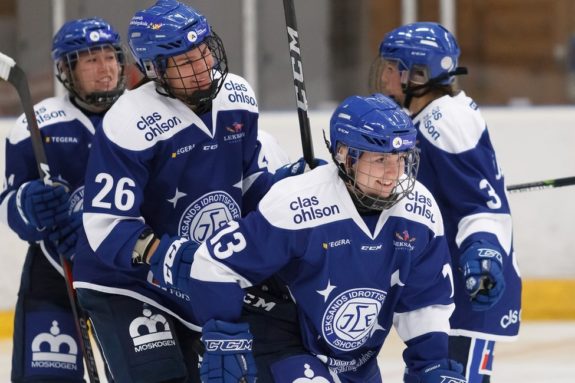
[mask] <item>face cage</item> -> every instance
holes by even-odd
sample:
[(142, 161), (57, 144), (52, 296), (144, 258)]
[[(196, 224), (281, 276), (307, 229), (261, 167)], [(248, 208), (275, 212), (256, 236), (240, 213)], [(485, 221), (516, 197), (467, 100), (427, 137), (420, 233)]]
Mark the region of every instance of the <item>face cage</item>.
[[(407, 151), (398, 153), (388, 153), (391, 154), (400, 154), (404, 160), (403, 169), (398, 169), (400, 175), (397, 179), (397, 183), (388, 197), (384, 197), (363, 191), (357, 181), (357, 173), (353, 168), (353, 164), (357, 163), (364, 151), (359, 149), (349, 148), (345, 161), (345, 173), (347, 180), (348, 188), (355, 198), (356, 201), (363, 207), (370, 210), (379, 211), (390, 209), (413, 190), (418, 172), (420, 156), (418, 148), (413, 148)], [(397, 166), (402, 166), (400, 161)], [(370, 177), (369, 173), (365, 174)]]
[(179, 88), (170, 86), (169, 80), (179, 80), (183, 85), (190, 78), (196, 77), (206, 72), (194, 73), (188, 76), (183, 76), (179, 68), (183, 66), (192, 65), (195, 61), (203, 60), (206, 67), (210, 66), (206, 60), (207, 54), (203, 54), (201, 58), (176, 66), (178, 77), (167, 77), (166, 66), (167, 68), (167, 58), (157, 58), (154, 63), (159, 74), (158, 91), (162, 94), (178, 99), (188, 105), (195, 106), (198, 114), (210, 108), (212, 99), (215, 99), (222, 87), (228, 72), (227, 58), (222, 40), (212, 30), (212, 36), (207, 37), (202, 43), (208, 46), (206, 52), (211, 53), (213, 62), (210, 75), (211, 81), (209, 88), (204, 90), (198, 89), (201, 84), (195, 79), (196, 87), (192, 88), (187, 88), (184, 86)]
[[(126, 66), (125, 53), (122, 47), (107, 44), (67, 53), (56, 62), (56, 77), (70, 94), (75, 98), (80, 100), (89, 105), (99, 108), (106, 109), (110, 108), (115, 101), (121, 96), (125, 89), (126, 85), (125, 66)], [(90, 54), (96, 51), (103, 51), (106, 47), (114, 50), (116, 55), (116, 60), (119, 66), (118, 84), (114, 89), (103, 92), (95, 92), (83, 95), (81, 94), (81, 90), (76, 88), (77, 79), (75, 77), (74, 72), (80, 53), (88, 52)]]

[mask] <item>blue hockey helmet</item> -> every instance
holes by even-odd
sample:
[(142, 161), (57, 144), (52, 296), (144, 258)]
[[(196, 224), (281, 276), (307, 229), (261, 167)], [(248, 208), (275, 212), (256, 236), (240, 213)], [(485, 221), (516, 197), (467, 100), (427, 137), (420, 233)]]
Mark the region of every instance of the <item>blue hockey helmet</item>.
[[(396, 60), (399, 64), (399, 70), (411, 72), (418, 69), (425, 72), (426, 82), (433, 81), (437, 84), (446, 85), (453, 83), (455, 75), (464, 73), (455, 73), (457, 67), (460, 50), (456, 39), (448, 30), (438, 23), (428, 22), (417, 22), (397, 28), (385, 35), (380, 45), (379, 52), (380, 57), (389, 60)], [(411, 79), (413, 72), (406, 77)]]
[[(77, 19), (66, 22), (58, 31), (53, 38), (51, 56), (54, 61), (56, 69), (56, 77), (72, 95), (90, 105), (107, 108), (122, 94), (125, 88), (125, 57), (118, 32), (107, 22), (103, 18), (94, 17), (90, 18)], [(103, 92), (97, 92), (86, 94), (79, 88), (78, 82), (73, 74), (80, 52), (92, 52), (105, 47), (110, 48), (115, 52), (119, 70), (116, 88)]]
[[(132, 53), (141, 71), (149, 78), (157, 82), (160, 86), (158, 90), (163, 94), (178, 98), (189, 104), (198, 106), (203, 103), (210, 102), (218, 93), (228, 72), (227, 59), (221, 39), (214, 32), (205, 17), (193, 8), (174, 0), (158, 0), (155, 5), (137, 12), (130, 21), (128, 32), (129, 44)], [(183, 89), (179, 92), (171, 86), (165, 74), (169, 58), (184, 54), (205, 44), (209, 49), (208, 53), (214, 61), (210, 66), (211, 87), (206, 91)]]
[[(381, 94), (374, 94), (368, 97), (356, 96), (347, 97), (335, 110), (330, 121), (330, 150), (334, 159), (340, 170), (339, 174), (346, 183), (356, 202), (365, 208), (373, 210), (379, 210), (388, 209), (413, 190), (419, 163), (418, 151), (415, 146), (417, 132), (409, 116), (399, 108), (395, 101)], [(367, 191), (358, 183), (355, 165), (365, 152), (385, 153), (397, 155), (399, 170), (395, 186), (389, 197), (383, 198)]]

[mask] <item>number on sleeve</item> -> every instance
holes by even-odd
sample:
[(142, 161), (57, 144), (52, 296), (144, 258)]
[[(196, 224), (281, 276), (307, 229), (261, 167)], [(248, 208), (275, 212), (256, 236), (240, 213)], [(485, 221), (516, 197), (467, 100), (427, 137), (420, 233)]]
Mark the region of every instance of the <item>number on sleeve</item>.
[(114, 179), (109, 173), (100, 173), (95, 177), (95, 182), (103, 185), (101, 189), (97, 194), (92, 201), (92, 206), (107, 209), (112, 208), (112, 203), (106, 201), (108, 196), (115, 187), (113, 203), (116, 208), (122, 211), (128, 211), (133, 207), (135, 200), (134, 192), (129, 189), (135, 187), (135, 182), (131, 179), (123, 176), (114, 186)]
[(479, 184), (479, 186), (481, 190), (485, 190), (491, 199), (485, 203), (491, 209), (499, 209), (502, 205), (501, 199), (500, 198), (497, 194), (494, 189), (491, 185), (486, 179), (482, 179)]
[(238, 232), (233, 233), (234, 241), (230, 241), (223, 244), (220, 241), (223, 236), (232, 232), (239, 229), (239, 224), (235, 221), (229, 221), (227, 227), (223, 229), (217, 234), (212, 238), (210, 239), (210, 243), (213, 247), (213, 252), (215, 257), (219, 259), (225, 259), (231, 256), (234, 252), (239, 252), (245, 249), (247, 243), (242, 233)]
[(442, 271), (443, 276), (449, 278), (449, 280), (451, 287), (451, 293), (450, 298), (453, 298), (454, 294), (454, 287), (453, 274), (452, 269), (449, 263), (445, 263), (447, 264), (444, 264)]

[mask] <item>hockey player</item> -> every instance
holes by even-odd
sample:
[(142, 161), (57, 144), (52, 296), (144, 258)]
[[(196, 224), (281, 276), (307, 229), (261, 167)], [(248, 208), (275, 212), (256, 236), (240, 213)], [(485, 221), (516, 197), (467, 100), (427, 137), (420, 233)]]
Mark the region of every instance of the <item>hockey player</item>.
[(455, 311), (451, 319), (450, 357), (466, 366), (466, 375), (470, 383), (486, 383), (490, 381), (495, 341), (513, 341), (519, 332), (521, 303), (521, 280), (513, 248), (511, 215), (502, 172), (498, 165), (486, 124), (475, 102), (462, 91), (457, 91), (454, 85), (455, 76), (466, 73), (466, 69), (457, 67), (460, 50), (454, 35), (437, 23), (419, 22), (400, 27), (388, 33), (380, 45), (379, 56), (373, 68), (376, 89), (393, 97), (401, 105), (408, 109), (418, 130), (417, 138), (422, 160), (418, 178), (435, 196), (444, 218), (447, 240), (455, 269)]
[(124, 55), (120, 45), (119, 35), (110, 24), (98, 17), (68, 21), (62, 26), (53, 38), (52, 53), (58, 79), (68, 91), (66, 96), (45, 99), (34, 107), (54, 181), (56, 186), (47, 186), (40, 180), (25, 116), (20, 116), (6, 141), (5, 189), (0, 196), (1, 219), (23, 240), (30, 243), (23, 268), (15, 315), (11, 380), (15, 382), (49, 381), (68, 382), (83, 382), (83, 359), (59, 259), (59, 253), (72, 260), (81, 220), (84, 174), (92, 139), (104, 114), (124, 90)]
[[(254, 382), (255, 370), (250, 347), (262, 340), (251, 334), (246, 323), (239, 323), (245, 288), (257, 284), (274, 273), (286, 284), (296, 304), (299, 324), (299, 347), (278, 350), (272, 355), (259, 355), (254, 349), (258, 382), (291, 382), (312, 380), (316, 382), (382, 382), (376, 357), (393, 324), (407, 346), (403, 355), (407, 366), (405, 382), (439, 383), (444, 382), (465, 382), (456, 364), (448, 360), (449, 318), (453, 310), (453, 289), (449, 256), (443, 233), (442, 218), (433, 197), (426, 188), (415, 180), (419, 162), (415, 144), (416, 132), (408, 116), (389, 98), (378, 94), (368, 97), (350, 96), (333, 113), (330, 123), (330, 148), (335, 163), (319, 167), (301, 176), (286, 179), (273, 186), (255, 211), (241, 220), (229, 222), (199, 247), (191, 241), (181, 241), (169, 255), (154, 254), (150, 263), (162, 286), (178, 288), (189, 293), (199, 320), (204, 324), (202, 338), (205, 348), (201, 370), (205, 382), (238, 382), (242, 376), (249, 382)], [(273, 328), (267, 331), (273, 337)]]
[(123, 95), (105, 116), (101, 130), (95, 137), (86, 174), (85, 201), (83, 219), (85, 234), (80, 237), (74, 269), (74, 278), (80, 303), (89, 314), (104, 355), (115, 382), (199, 382), (198, 363), (199, 328), (191, 309), (195, 303), (187, 293), (157, 285), (158, 274), (151, 272), (148, 263), (152, 253), (162, 257), (173, 252), (184, 238), (199, 244), (230, 219), (237, 219), (254, 207), (274, 181), (304, 171), (303, 160), (279, 169), (273, 176), (267, 171), (257, 138), (258, 107), (254, 93), (245, 79), (228, 72), (227, 59), (222, 42), (203, 16), (187, 5), (171, 0), (160, 0), (155, 5), (137, 12), (130, 21), (128, 36), (130, 49), (140, 69), (150, 81)]

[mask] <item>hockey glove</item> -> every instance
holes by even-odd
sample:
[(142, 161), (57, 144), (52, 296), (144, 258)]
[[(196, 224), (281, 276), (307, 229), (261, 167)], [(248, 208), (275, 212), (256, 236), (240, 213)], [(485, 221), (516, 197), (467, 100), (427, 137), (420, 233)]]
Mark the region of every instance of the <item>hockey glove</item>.
[[(274, 174), (273, 181), (275, 183), (282, 179), (293, 176), (302, 174), (305, 172), (310, 170), (310, 168), (303, 157), (293, 163), (285, 165), (282, 167), (278, 168)], [(315, 167), (327, 164), (326, 160), (318, 159), (314, 159), (314, 167)]]
[(200, 369), (200, 374), (202, 383), (251, 383), (256, 381), (257, 370), (252, 353), (252, 336), (249, 332), (249, 325), (246, 323), (231, 323), (212, 319), (203, 326), (201, 338), (205, 348)]
[(419, 373), (410, 373), (408, 370), (404, 375), (404, 383), (467, 383), (466, 379), (462, 374), (463, 370), (463, 366), (455, 361), (447, 359), (441, 362), (433, 364), (425, 368)]
[(58, 254), (63, 255), (67, 260), (72, 260), (75, 253), (75, 249), (78, 238), (78, 234), (79, 230), (82, 226), (82, 212), (80, 211), (71, 214), (65, 222), (59, 224), (51, 228), (49, 232), (48, 238), (54, 245)]
[(463, 253), (460, 259), (460, 267), (463, 273), (466, 293), (470, 296), (471, 300), (472, 309), (476, 311), (484, 311), (489, 309), (495, 305), (501, 298), (505, 289), (505, 280), (502, 272), (503, 268), (502, 261), (502, 251), (500, 247), (485, 241), (479, 241), (471, 244)]
[(69, 194), (65, 186), (61, 185), (55, 186), (50, 186), (46, 185), (40, 180), (35, 180), (22, 184), (17, 192), (16, 201), (18, 211), (23, 221), (28, 225), (41, 230), (47, 227), (51, 227), (67, 220), (69, 207)]
[(199, 245), (191, 241), (181, 237), (170, 237), (164, 234), (150, 260), (150, 266), (155, 280), (163, 287), (174, 287), (179, 290), (185, 291), (185, 288), (190, 277), (190, 271), (194, 256), (195, 251), (198, 249)]

